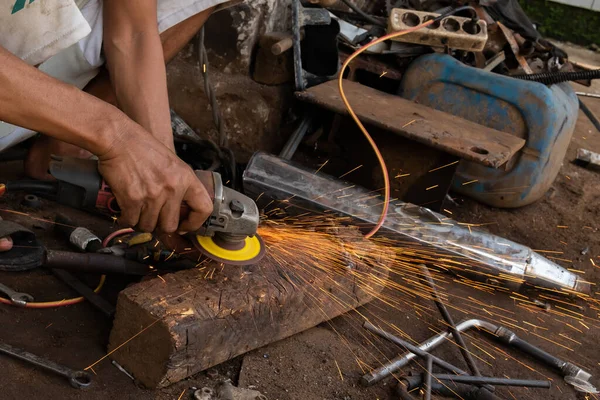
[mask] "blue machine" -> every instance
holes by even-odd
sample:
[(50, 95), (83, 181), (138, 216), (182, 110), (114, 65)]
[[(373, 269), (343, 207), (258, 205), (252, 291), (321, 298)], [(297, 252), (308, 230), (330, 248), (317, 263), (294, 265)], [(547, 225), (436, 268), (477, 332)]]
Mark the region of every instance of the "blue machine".
[[(525, 139), (527, 144), (505, 166), (495, 169), (462, 160), (453, 183), (453, 189), (491, 206), (509, 208), (525, 206), (541, 198), (550, 187), (557, 176), (573, 133), (578, 115), (578, 100), (574, 91), (568, 83), (547, 86), (540, 83), (524, 81), (466, 66), (448, 55), (430, 54), (417, 58), (408, 68), (403, 78), (399, 94), (403, 97), (428, 106)], [(462, 184), (474, 181), (466, 186)]]

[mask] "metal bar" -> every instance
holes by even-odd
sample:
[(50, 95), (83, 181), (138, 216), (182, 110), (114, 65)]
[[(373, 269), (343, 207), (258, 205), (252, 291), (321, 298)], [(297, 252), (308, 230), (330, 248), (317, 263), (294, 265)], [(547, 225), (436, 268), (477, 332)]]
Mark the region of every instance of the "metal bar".
[(583, 113), (587, 116), (590, 121), (595, 127), (600, 133), (600, 122), (596, 117), (592, 111), (587, 107), (581, 99), (579, 99), (579, 107)]
[[(389, 376), (396, 371), (409, 364), (410, 361), (417, 357), (416, 353), (410, 351), (393, 359), (387, 364), (366, 374), (361, 378), (361, 382), (365, 385), (368, 386), (372, 385)], [(437, 347), (448, 339), (452, 335), (449, 331), (445, 331), (419, 344), (418, 348), (423, 351), (430, 351)], [(457, 330), (463, 332), (474, 327), (483, 328), (493, 333), (495, 331), (496, 325), (488, 324), (484, 321), (473, 319), (471, 320), (463, 321), (456, 326)]]
[(424, 264), (421, 268), (425, 279), (431, 288), (435, 303), (441, 315), (448, 325), (454, 339), (458, 345), (460, 350), (472, 374), (478, 376), (482, 376), (472, 355), (467, 348), (467, 346), (461, 334), (457, 329), (452, 317), (445, 305), (442, 301), (437, 290), (435, 283), (433, 280), (429, 270)]
[[(405, 348), (411, 352), (424, 359), (431, 358), (433, 363), (449, 371), (462, 375), (467, 375), (467, 373), (459, 368), (435, 356), (430, 354), (414, 345), (387, 332), (375, 326), (366, 320), (362, 327), (368, 330), (387, 340)], [(393, 371), (389, 371), (391, 372), (385, 376), (389, 376)]]
[(291, 160), (305, 136), (312, 123), (314, 117), (311, 111), (307, 111), (296, 129), (289, 138), (281, 152), (280, 151), (279, 157), (287, 160)]
[(580, 96), (596, 98), (600, 98), (600, 94), (589, 93), (583, 92), (576, 92), (577, 95)]
[(92, 305), (109, 318), (113, 317), (115, 313), (115, 307), (74, 276), (67, 271), (60, 269), (51, 269), (52, 273), (83, 297)]
[(543, 380), (508, 379), (507, 378), (487, 377), (462, 376), (443, 374), (437, 374), (433, 377), (440, 380), (452, 381), (457, 383), (480, 384), (490, 384), (502, 386), (516, 386), (538, 388), (545, 388), (547, 389), (551, 387), (551, 382)]
[(425, 392), (423, 398), (426, 400), (431, 400), (432, 385), (433, 365), (433, 360), (430, 354), (426, 359), (426, 363), (425, 384)]

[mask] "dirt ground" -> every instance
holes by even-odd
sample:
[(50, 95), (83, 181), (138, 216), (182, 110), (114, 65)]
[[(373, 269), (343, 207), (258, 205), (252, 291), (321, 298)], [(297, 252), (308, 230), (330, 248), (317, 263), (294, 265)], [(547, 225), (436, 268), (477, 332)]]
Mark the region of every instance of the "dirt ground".
[[(61, 378), (45, 373), (9, 358), (0, 356), (0, 369), (5, 377), (0, 380), (0, 399), (8, 400), (41, 398), (54, 399), (190, 399), (194, 388), (213, 386), (220, 380), (228, 378), (243, 387), (254, 387), (271, 399), (336, 400), (393, 399), (394, 379), (389, 379), (370, 388), (363, 388), (357, 383), (362, 373), (357, 358), (374, 367), (397, 355), (400, 350), (395, 346), (381, 342), (376, 345), (377, 351), (365, 352), (369, 345), (359, 324), (356, 313), (350, 313), (306, 332), (254, 351), (165, 389), (153, 391), (140, 388), (106, 359), (95, 366), (94, 385), (84, 392), (73, 389)], [(454, 219), (476, 223), (494, 223), (486, 226), (491, 232), (534, 248), (561, 251), (562, 266), (582, 271), (587, 281), (600, 282), (600, 268), (594, 267), (591, 258), (600, 266), (600, 174), (571, 164), (580, 146), (600, 153), (600, 134), (581, 113), (575, 133), (560, 173), (552, 188), (540, 202), (518, 210), (499, 210), (459, 197), (458, 205), (446, 204)], [(63, 308), (36, 311), (0, 305), (0, 340), (79, 369), (84, 368), (104, 356), (111, 322), (87, 303)], [(519, 335), (555, 355), (576, 363), (595, 375), (593, 383), (600, 386), (600, 336), (598, 308), (583, 304), (587, 329), (580, 325), (574, 330), (553, 314), (538, 314), (545, 321), (543, 327), (517, 330)], [(490, 357), (482, 346), (482, 337), (469, 335), (468, 342), (479, 346), (469, 348), (484, 361), (479, 363), (484, 375), (539, 379), (544, 377), (553, 378), (553, 389), (498, 389), (498, 394), (505, 399), (582, 399), (553, 372), (530, 359), (511, 351), (504, 357)], [(210, 123), (209, 114), (201, 100), (202, 94), (186, 59), (181, 57), (169, 69), (170, 94), (175, 109), (196, 128)], [(377, 300), (359, 310), (363, 314), (376, 313), (417, 340), (424, 340), (443, 327), (432, 303), (415, 299), (423, 308), (392, 309)], [(44, 269), (23, 273), (0, 273), (0, 282), (33, 295), (40, 301), (70, 297), (73, 293)], [(446, 288), (458, 298), (475, 298), (489, 306), (510, 310), (513, 323), (526, 328), (531, 315), (507, 295), (490, 296), (468, 287), (455, 284)], [(40, 218), (52, 220), (56, 212), (66, 212), (80, 224), (92, 227), (101, 236), (115, 229), (109, 222), (44, 201), (42, 209), (34, 213)], [(66, 243), (54, 234), (50, 223), (0, 210), (0, 216), (33, 228), (48, 248), (67, 248)], [(226, 90), (242, 87), (240, 98), (254, 97), (259, 104), (266, 104), (276, 90), (246, 83), (244, 87), (234, 82)], [(103, 293), (109, 301), (116, 301), (116, 295), (129, 281), (111, 276)], [(434, 353), (464, 368), (460, 354), (454, 346), (447, 344)], [(0, 199), (0, 209), (31, 212), (20, 205), (21, 196), (12, 195)], [(0, 181), (17, 177), (22, 173), (19, 162), (1, 165)], [(600, 66), (600, 55), (582, 50), (572, 50), (573, 57)], [(257, 125), (261, 120), (277, 126), (277, 118), (260, 112), (244, 114)], [(274, 152), (283, 138), (273, 134), (273, 140), (258, 146)], [(600, 115), (600, 99), (587, 98), (583, 100), (596, 115)], [(473, 311), (453, 311), (455, 321), (472, 317)], [(545, 339), (562, 333), (570, 338), (555, 345)], [(600, 93), (600, 82), (591, 88), (575, 87), (579, 91)], [(245, 113), (234, 105), (230, 109), (232, 115)], [(420, 371), (420, 367), (413, 363), (407, 370)], [(191, 98), (196, 100), (194, 108), (185, 101)], [(85, 277), (92, 286), (97, 277)], [(594, 295), (597, 299), (600, 291), (594, 285)]]

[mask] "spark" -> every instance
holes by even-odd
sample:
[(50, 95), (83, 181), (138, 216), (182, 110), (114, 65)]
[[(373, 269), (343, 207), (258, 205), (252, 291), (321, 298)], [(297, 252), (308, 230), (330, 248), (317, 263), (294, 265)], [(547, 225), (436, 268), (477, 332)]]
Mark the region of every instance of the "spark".
[(451, 163), (435, 168), (428, 171), (429, 173), (440, 170), (459, 163), (460, 160), (458, 160), (456, 161)]
[(418, 120), (414, 119), (410, 121), (402, 126), (402, 128), (404, 128), (412, 124)]
[(387, 74), (387, 71), (386, 71), (382, 72), (382, 74), (378, 77), (381, 78)]
[(338, 364), (337, 360), (334, 359), (335, 364), (338, 370), (341, 381), (344, 381), (344, 378), (341, 370)]
[(409, 173), (405, 173), (403, 174), (399, 174), (394, 177), (396, 178), (400, 178), (412, 175)]
[(314, 172), (315, 176), (317, 174), (328, 164), (329, 160), (327, 160), (322, 164), (320, 165), (318, 169)]
[(140, 335), (162, 320), (163, 319), (157, 319), (154, 321), (149, 325), (128, 339), (112, 350), (95, 362), (84, 369), (85, 370), (90, 370), (95, 366), (127, 344)]
[(185, 393), (186, 393), (187, 389), (184, 389), (179, 396), (177, 400), (181, 400)]
[(161, 276), (157, 274), (157, 277), (161, 279), (163, 282), (164, 283), (166, 283), (166, 280)]
[(46, 329), (48, 329), (51, 325), (52, 327), (53, 323), (48, 324), (45, 328)]
[(568, 229), (568, 226), (562, 225), (557, 225), (557, 228), (562, 229)]
[(439, 187), (439, 185), (435, 185), (431, 186), (425, 189), (427, 191), (428, 191), (435, 188)]
[(468, 185), (474, 183), (478, 182), (477, 178), (476, 180), (472, 180), (464, 183), (462, 183), (462, 186)]
[(360, 165), (351, 170), (345, 173), (338, 177), (340, 178), (340, 179), (352, 173), (353, 172), (354, 172), (362, 167), (364, 165)]
[(453, 214), (450, 210), (446, 209), (443, 209), (443, 211), (452, 215)]

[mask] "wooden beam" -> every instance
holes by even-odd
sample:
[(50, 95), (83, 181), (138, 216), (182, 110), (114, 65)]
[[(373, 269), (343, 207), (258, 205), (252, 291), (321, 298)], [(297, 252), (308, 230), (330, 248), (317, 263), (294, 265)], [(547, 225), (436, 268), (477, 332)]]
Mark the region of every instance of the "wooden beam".
[[(498, 131), (453, 115), (424, 106), (398, 96), (390, 94), (347, 80), (344, 83), (344, 90), (348, 100), (361, 121), (430, 146), (467, 160), (491, 167), (498, 168), (511, 159), (525, 144), (525, 140), (504, 132)], [(340, 96), (336, 79), (295, 94), (299, 99), (345, 115), (347, 110)]]
[[(208, 263), (199, 268), (172, 273), (135, 284), (122, 291), (119, 297), (114, 325), (110, 337), (109, 351), (117, 349), (111, 356), (146, 386), (152, 388), (163, 387), (249, 351), (306, 330), (355, 308), (369, 301), (383, 289), (374, 279), (369, 279), (369, 287), (364, 287), (364, 274), (368, 273), (386, 279), (387, 271), (383, 264), (366, 264), (363, 258), (347, 251), (348, 241), (331, 234), (332, 246), (327, 246), (327, 252), (339, 252), (347, 262), (348, 268), (338, 265), (330, 270), (324, 270), (317, 254), (308, 259), (306, 254), (297, 254), (298, 261), (295, 265), (296, 255), (290, 262), (299, 268), (283, 267), (277, 256), (269, 251), (259, 264), (249, 267), (224, 266), (217, 263)], [(354, 237), (367, 254), (377, 255), (386, 254), (385, 250), (362, 237), (359, 232), (353, 231), (350, 237), (345, 233), (344, 238)]]

